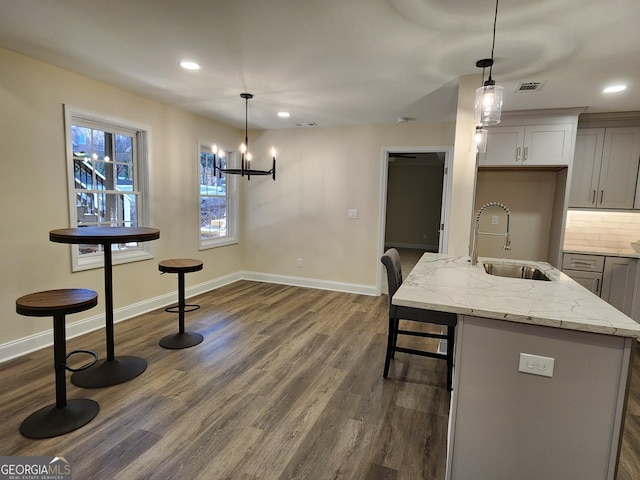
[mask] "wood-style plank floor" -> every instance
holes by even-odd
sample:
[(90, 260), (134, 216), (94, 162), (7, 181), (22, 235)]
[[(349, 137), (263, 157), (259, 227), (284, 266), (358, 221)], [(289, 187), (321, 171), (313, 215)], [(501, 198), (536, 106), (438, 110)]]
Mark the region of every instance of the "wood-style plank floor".
[[(177, 315), (158, 310), (115, 325), (117, 355), (140, 355), (148, 361), (148, 368), (140, 377), (123, 384), (101, 389), (83, 389), (73, 386), (67, 377), (68, 398), (93, 398), (102, 407), (97, 417), (81, 429), (53, 439), (33, 440), (22, 437), (18, 431), (21, 421), (32, 412), (54, 401), (52, 347), (0, 364), (0, 455), (61, 455), (71, 462), (74, 479), (306, 479), (444, 479), (449, 396), (445, 388), (446, 362), (397, 353), (388, 380), (382, 379), (387, 321), (387, 296), (375, 297), (245, 281), (240, 281), (189, 300), (203, 307), (187, 315), (187, 329), (204, 334), (204, 343), (185, 350), (167, 350), (158, 346), (160, 338), (177, 330)], [(640, 363), (636, 358), (618, 480), (640, 479)], [(89, 348), (105, 356), (103, 330), (68, 340), (67, 349)]]

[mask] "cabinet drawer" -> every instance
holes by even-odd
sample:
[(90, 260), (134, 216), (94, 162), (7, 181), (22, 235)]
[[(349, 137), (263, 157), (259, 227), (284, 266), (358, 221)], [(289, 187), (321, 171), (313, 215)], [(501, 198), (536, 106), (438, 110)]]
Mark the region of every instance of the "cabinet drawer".
[(563, 263), (562, 268), (565, 269), (586, 271), (599, 272), (604, 272), (604, 256), (592, 255), (565, 253), (563, 257)]
[(589, 290), (596, 295), (600, 297), (603, 279), (603, 274), (599, 272), (571, 270), (567, 269), (562, 272), (581, 285)]

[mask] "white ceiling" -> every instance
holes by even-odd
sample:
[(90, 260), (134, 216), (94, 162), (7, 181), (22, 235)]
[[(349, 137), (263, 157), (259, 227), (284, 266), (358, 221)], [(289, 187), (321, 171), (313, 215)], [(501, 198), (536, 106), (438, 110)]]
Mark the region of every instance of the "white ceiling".
[[(400, 116), (420, 121), (454, 120), (458, 76), (481, 73), (474, 62), (490, 56), (495, 0), (0, 0), (0, 46), (238, 127), (244, 126), (244, 101), (238, 95), (246, 90), (256, 96), (249, 104), (249, 128), (289, 128), (300, 122), (314, 122), (322, 126), (395, 123)], [(504, 110), (573, 107), (588, 107), (587, 112), (640, 110), (640, 0), (504, 0), (499, 4), (493, 78), (505, 88)], [(605, 85), (621, 81), (628, 85), (627, 91), (607, 97), (600, 92)], [(519, 83), (532, 81), (545, 82), (539, 92), (515, 93)], [(201, 71), (186, 72), (177, 65), (182, 58), (200, 62)], [(290, 119), (280, 119), (275, 115), (280, 109), (291, 112)]]

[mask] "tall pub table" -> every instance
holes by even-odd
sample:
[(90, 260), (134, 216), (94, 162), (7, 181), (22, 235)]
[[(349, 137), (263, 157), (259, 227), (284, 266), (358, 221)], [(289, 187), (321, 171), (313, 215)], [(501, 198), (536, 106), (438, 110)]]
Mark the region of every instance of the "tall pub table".
[(159, 238), (160, 233), (158, 229), (143, 227), (80, 227), (59, 229), (50, 231), (50, 241), (59, 243), (76, 244), (95, 244), (103, 246), (104, 260), (106, 347), (107, 357), (98, 361), (92, 367), (74, 373), (71, 377), (71, 381), (74, 385), (85, 388), (97, 388), (110, 386), (126, 382), (140, 375), (148, 367), (145, 359), (135, 356), (115, 356), (114, 347), (113, 285), (112, 280), (112, 245), (117, 243), (153, 241)]

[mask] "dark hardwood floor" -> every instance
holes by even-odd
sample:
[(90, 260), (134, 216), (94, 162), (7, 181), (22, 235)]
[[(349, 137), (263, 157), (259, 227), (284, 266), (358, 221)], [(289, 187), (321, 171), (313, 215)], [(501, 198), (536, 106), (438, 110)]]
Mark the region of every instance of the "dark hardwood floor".
[[(203, 307), (187, 315), (187, 329), (204, 334), (204, 342), (185, 350), (165, 350), (157, 344), (162, 337), (177, 330), (176, 315), (159, 310), (115, 325), (116, 355), (133, 354), (145, 357), (150, 365), (142, 375), (127, 383), (102, 389), (79, 389), (67, 380), (68, 398), (92, 398), (100, 404), (101, 411), (91, 423), (76, 431), (53, 439), (31, 440), (19, 435), (20, 421), (34, 411), (54, 401), (52, 348), (46, 349), (0, 364), (0, 455), (59, 455), (71, 462), (74, 479), (367, 479), (444, 479), (449, 396), (445, 388), (446, 365), (443, 361), (397, 354), (387, 380), (382, 379), (387, 322), (387, 296), (375, 297), (241, 281), (189, 300)], [(640, 364), (636, 358), (618, 480), (640, 479)], [(86, 347), (105, 357), (104, 334), (101, 330), (67, 341), (67, 351)]]

